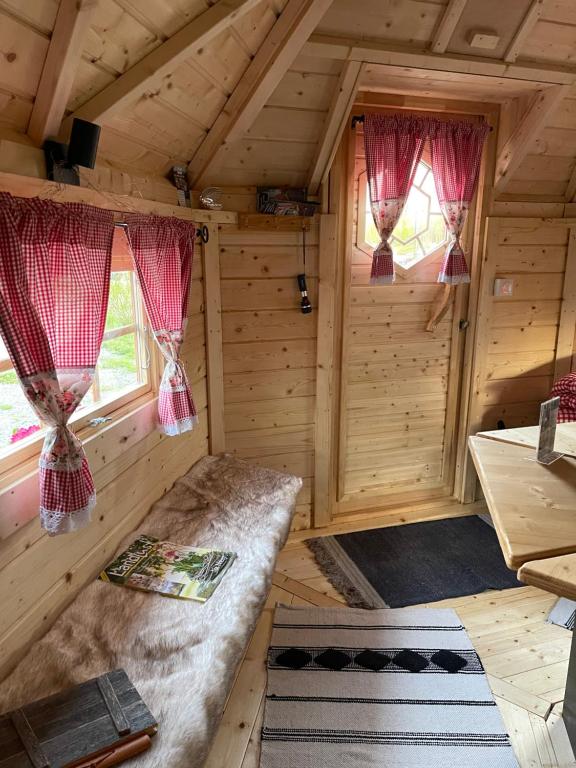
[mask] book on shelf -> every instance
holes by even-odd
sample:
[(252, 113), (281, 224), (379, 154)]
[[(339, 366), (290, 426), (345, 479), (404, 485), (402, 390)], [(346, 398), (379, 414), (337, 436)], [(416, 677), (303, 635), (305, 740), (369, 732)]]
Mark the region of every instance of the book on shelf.
[(141, 535), (133, 543), (100, 573), (99, 579), (140, 590), (155, 592), (168, 597), (206, 602), (213, 593), (236, 558), (236, 553), (213, 549), (186, 546), (167, 541), (160, 541), (153, 537)]

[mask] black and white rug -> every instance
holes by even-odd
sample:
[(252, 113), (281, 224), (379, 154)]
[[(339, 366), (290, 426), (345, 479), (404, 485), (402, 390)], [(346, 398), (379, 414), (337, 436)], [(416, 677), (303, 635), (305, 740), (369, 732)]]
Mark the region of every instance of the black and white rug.
[(491, 589), (498, 590), (525, 586), (516, 579), (515, 572), (507, 568), (494, 530), (489, 521), (474, 515), (470, 516), (395, 526), (313, 539), (307, 542), (322, 572), (339, 592), (346, 598), (348, 605), (363, 608), (403, 607), (480, 593)]
[(433, 766), (452, 766), (456, 768), (517, 768), (518, 764), (479, 659), (454, 610), (408, 609), (366, 611), (357, 609), (277, 607), (268, 659), (268, 687), (262, 735), (261, 768), (374, 768), (378, 766), (396, 766), (404, 768), (429, 768)]

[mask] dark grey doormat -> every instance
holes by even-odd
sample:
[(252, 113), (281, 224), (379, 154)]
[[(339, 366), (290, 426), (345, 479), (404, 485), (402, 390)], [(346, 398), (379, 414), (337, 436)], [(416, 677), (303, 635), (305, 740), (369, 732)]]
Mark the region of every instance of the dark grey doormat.
[(384, 607), (396, 608), (480, 593), (492, 589), (499, 590), (523, 586), (505, 564), (495, 532), (491, 526), (476, 516), (471, 516), (368, 530), (335, 536), (312, 539), (307, 542), (321, 570), (335, 588), (343, 594), (350, 606), (375, 608)]

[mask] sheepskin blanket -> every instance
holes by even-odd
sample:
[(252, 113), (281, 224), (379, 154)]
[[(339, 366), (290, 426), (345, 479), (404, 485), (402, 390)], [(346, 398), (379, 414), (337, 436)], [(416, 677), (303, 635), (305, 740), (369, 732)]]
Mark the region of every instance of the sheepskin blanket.
[(120, 667), (124, 668), (160, 724), (150, 751), (126, 763), (139, 768), (195, 768), (204, 764), (238, 666), (267, 597), (276, 558), (287, 537), (301, 479), (258, 467), (229, 456), (203, 458), (156, 504), (141, 526), (121, 543), (118, 553), (125, 549), (137, 535), (146, 534), (183, 544), (235, 551), (239, 556), (213, 595), (205, 604), (171, 599), (98, 581), (85, 588), (4, 682), (0, 686), (0, 713)]

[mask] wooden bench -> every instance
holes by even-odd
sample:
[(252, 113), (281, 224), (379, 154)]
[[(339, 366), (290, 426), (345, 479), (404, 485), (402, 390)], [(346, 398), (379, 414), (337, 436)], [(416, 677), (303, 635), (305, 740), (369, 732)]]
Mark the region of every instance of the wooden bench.
[(159, 722), (159, 730), (151, 749), (137, 759), (138, 768), (157, 768), (160, 764), (176, 768), (196, 768), (203, 765), (236, 673), (264, 604), (270, 587), (277, 556), (287, 537), (301, 480), (226, 456), (202, 458), (154, 507), (141, 526), (122, 543), (119, 552), (138, 535), (145, 533), (179, 543), (233, 550), (239, 557), (209, 601), (205, 604), (176, 600), (96, 581), (84, 589), (0, 687), (0, 712), (9, 710), (122, 666)]

